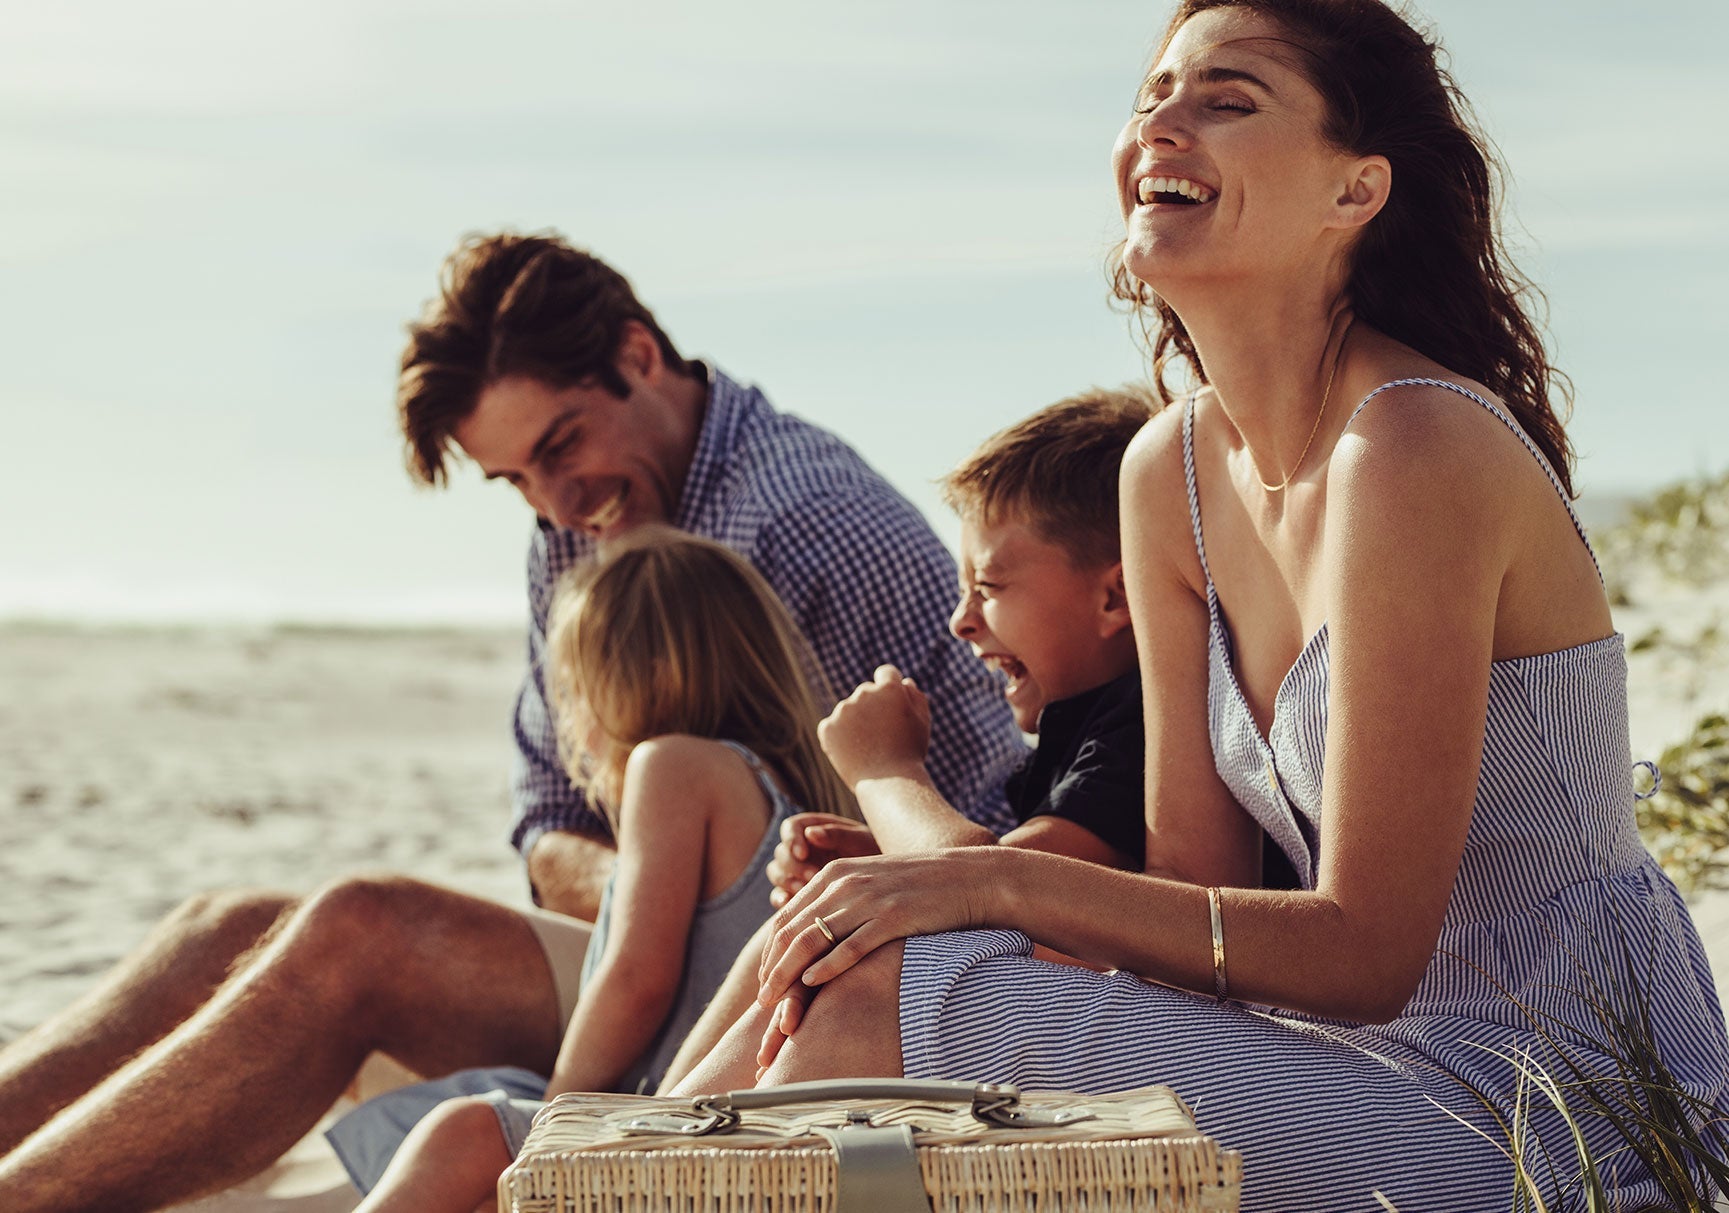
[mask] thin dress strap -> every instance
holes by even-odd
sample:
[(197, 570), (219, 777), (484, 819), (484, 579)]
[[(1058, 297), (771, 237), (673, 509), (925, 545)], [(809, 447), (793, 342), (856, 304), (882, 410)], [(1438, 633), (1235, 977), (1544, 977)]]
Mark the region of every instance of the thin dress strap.
[(1184, 406), (1183, 433), (1183, 457), (1187, 494), (1194, 540), (1210, 598), (1214, 591), (1206, 556), (1202, 534), (1196, 475), (1193, 441), (1193, 426), (1195, 402), (1195, 395), (1191, 394)]
[(755, 752), (741, 743), (728, 739), (715, 739), (722, 745), (738, 754), (752, 770), (770, 800), (771, 804), (779, 804), (783, 798), (783, 793), (769, 773), (766, 766)]
[[(1518, 423), (1502, 409), (1482, 396), (1461, 385), (1449, 381), (1430, 378), (1416, 377), (1395, 380), (1382, 384), (1363, 398), (1347, 422), (1347, 429), (1374, 398), (1392, 388), (1404, 386), (1429, 386), (1451, 390), (1478, 403), (1503, 422), (1535, 458), (1557, 493), (1577, 533), (1584, 544), (1602, 582), (1603, 574), (1594, 551), (1565, 488), (1549, 461)], [(1195, 501), (1192, 474), (1190, 488), (1191, 502)]]

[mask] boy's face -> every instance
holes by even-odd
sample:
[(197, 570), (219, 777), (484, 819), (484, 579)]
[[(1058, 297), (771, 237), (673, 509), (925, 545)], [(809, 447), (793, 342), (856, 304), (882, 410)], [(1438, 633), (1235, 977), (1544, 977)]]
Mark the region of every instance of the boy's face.
[(960, 559), (961, 599), (950, 620), (950, 631), (973, 646), (976, 655), (1008, 676), (1006, 697), (1018, 726), (1026, 733), (1036, 732), (1044, 705), (1088, 691), (1129, 671), (1136, 662), (1126, 607), (1122, 602), (1120, 565), (1078, 568), (1065, 550), (1040, 538), (1031, 526), (1009, 520), (992, 525), (963, 519)]

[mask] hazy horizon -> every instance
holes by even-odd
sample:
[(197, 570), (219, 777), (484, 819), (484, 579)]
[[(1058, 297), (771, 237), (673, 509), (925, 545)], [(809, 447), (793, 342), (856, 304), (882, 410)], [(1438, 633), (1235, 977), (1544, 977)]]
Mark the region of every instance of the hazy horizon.
[[(508, 3), (487, 8), (381, 0), (263, 8), (184, 0), (143, 8), (108, 0), (14, 10), (0, 52), (0, 149), (11, 171), (0, 205), (0, 325), (9, 337), (0, 383), (8, 455), (0, 486), (0, 617), (509, 623), (521, 619), (527, 508), (465, 468), (447, 493), (416, 493), (403, 472), (391, 401), (403, 324), (434, 291), (437, 263), (465, 231), (557, 228), (626, 272), (682, 351), (763, 386), (774, 404), (841, 433), (953, 538), (930, 482), (989, 432), (1073, 390), (1145, 373), (1125, 320), (1105, 307), (1103, 260), (1118, 227), (1106, 157), (1167, 9), (1120, 0), (825, 6), (766, 0), (733, 5)], [(1454, 69), (1511, 169), (1515, 243), (1550, 302), (1555, 358), (1577, 383), (1578, 481), (1590, 506), (1729, 466), (1719, 353), (1729, 335), (1729, 146), (1717, 126), (1728, 95), (1729, 10), (1698, 0), (1627, 13), (1600, 0), (1555, 9), (1472, 0), (1421, 4), (1452, 53)]]

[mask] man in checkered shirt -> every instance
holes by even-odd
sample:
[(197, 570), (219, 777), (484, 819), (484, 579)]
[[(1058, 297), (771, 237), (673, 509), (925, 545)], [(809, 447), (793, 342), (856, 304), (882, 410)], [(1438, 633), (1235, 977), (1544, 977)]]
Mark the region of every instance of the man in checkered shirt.
[[(515, 486), (539, 516), (529, 555), (529, 665), (515, 708), (514, 843), (524, 855), (538, 908), (517, 910), (404, 877), (345, 879), (300, 902), (258, 893), (206, 895), (184, 905), (88, 999), (0, 1056), (0, 1203), (11, 1209), (153, 1208), (231, 1184), (261, 1168), (312, 1127), (374, 1049), (429, 1077), (484, 1064), (550, 1072), (575, 998), (583, 951), (611, 863), (611, 839), (562, 773), (546, 700), (543, 653), (547, 607), (560, 572), (592, 556), (597, 540), (643, 522), (661, 521), (734, 547), (759, 569), (789, 609), (837, 693), (847, 693), (886, 661), (914, 677), (932, 700), (931, 774), (947, 800), (1000, 834), (1012, 825), (1001, 784), (1026, 751), (996, 681), (944, 627), (957, 584), (953, 561), (915, 509), (835, 436), (772, 409), (760, 392), (680, 356), (616, 271), (553, 237), (506, 235), (468, 241), (446, 263), (442, 300), (412, 328), (399, 382), (399, 411), (412, 471), (426, 483), (443, 484), (453, 443), (489, 477)], [(72, 1164), (101, 1142), (102, 1168)]]

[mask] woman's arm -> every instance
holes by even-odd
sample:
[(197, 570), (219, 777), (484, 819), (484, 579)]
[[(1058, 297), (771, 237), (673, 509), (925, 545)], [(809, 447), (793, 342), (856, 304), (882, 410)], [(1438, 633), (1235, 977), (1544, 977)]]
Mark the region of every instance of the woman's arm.
[(673, 1005), (684, 969), (690, 926), (702, 892), (710, 830), (742, 796), (761, 806), (766, 826), (766, 800), (755, 778), (738, 756), (712, 740), (670, 735), (637, 745), (627, 761), (621, 799), (618, 855), (608, 935), (599, 965), (584, 986), (557, 1060), (548, 1093), (611, 1089), (653, 1042)]
[[(1472, 447), (1483, 439), (1456, 410), (1400, 408), (1340, 447), (1331, 475), (1324, 558), (1332, 665), (1320, 868), (1316, 890), (1283, 892), (1230, 887), (1222, 894), (1228, 982), (1235, 997), (1359, 1020), (1389, 1019), (1406, 1003), (1430, 961), (1462, 853), (1480, 758), (1498, 593), (1511, 556), (1504, 467)], [(1204, 885), (1253, 885), (1256, 831), (1219, 782), (1206, 736), (1205, 610), (1176, 538), (1192, 553), (1186, 502), (1179, 512), (1170, 497), (1183, 492), (1180, 463), (1171, 468), (1168, 414), (1157, 417), (1125, 463), (1124, 511), (1131, 608), (1142, 635), (1148, 738), (1149, 870), (1162, 875), (1123, 874), (1048, 855), (974, 849), (935, 859), (842, 861), (823, 873), (783, 910), (765, 969), (762, 997), (770, 1001), (795, 980), (817, 985), (890, 938), (967, 926), (1012, 925), (1059, 951), (1202, 992), (1213, 991), (1210, 918)], [(817, 913), (848, 934), (832, 951), (812, 924)]]

